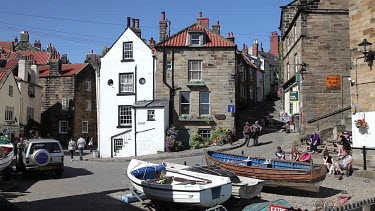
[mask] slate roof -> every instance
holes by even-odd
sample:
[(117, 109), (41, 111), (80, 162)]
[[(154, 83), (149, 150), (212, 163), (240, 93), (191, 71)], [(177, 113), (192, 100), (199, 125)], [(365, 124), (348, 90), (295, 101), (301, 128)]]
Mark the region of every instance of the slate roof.
[(19, 57), (19, 55), (25, 55), (29, 57), (32, 59), (36, 60), (36, 64), (39, 65), (44, 65), (48, 64), (49, 58), (49, 54), (45, 51), (18, 51), (10, 54), (9, 59), (18, 59)]
[(234, 47), (237, 45), (236, 44), (221, 36), (211, 31), (211, 30), (204, 26), (199, 23), (195, 23), (191, 25), (178, 32), (170, 37), (169, 37), (164, 41), (162, 41), (156, 44), (155, 47), (167, 46), (170, 47), (182, 47), (186, 46), (186, 41), (188, 33), (189, 32), (204, 32), (206, 35), (206, 40), (205, 47)]
[(278, 59), (279, 58), (274, 55), (263, 51), (259, 51), (258, 53), (273, 66), (278, 66), (279, 64)]
[[(82, 63), (80, 64), (62, 64), (61, 76), (71, 76), (75, 74), (77, 74), (82, 70), (89, 64), (87, 63)], [(42, 77), (48, 77), (50, 72), (50, 65), (45, 65), (43, 66), (39, 66), (39, 76)]]
[(148, 108), (163, 107), (169, 103), (169, 101), (167, 100), (161, 99), (157, 99), (155, 100), (139, 101), (135, 102), (132, 106), (132, 107), (143, 108)]

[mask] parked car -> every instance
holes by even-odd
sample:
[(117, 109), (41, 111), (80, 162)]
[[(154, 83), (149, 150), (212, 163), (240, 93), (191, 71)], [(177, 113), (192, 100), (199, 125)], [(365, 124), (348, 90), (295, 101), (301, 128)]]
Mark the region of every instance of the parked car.
[(30, 139), (25, 141), (25, 145), (18, 157), (17, 164), (18, 168), (24, 173), (28, 171), (43, 171), (54, 172), (56, 176), (61, 176), (64, 171), (64, 154), (63, 150), (59, 141), (52, 139)]

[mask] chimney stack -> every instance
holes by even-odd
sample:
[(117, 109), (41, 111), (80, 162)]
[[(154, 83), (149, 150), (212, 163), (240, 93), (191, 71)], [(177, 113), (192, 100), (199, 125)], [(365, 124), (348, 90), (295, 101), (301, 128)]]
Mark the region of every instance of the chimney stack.
[(127, 17), (127, 28), (130, 28), (130, 25), (131, 17)]
[(233, 32), (229, 32), (231, 33), (228, 33), (228, 38), (227, 39), (232, 42), (234, 43), (235, 40)]
[(16, 43), (12, 42), (11, 43), (10, 48), (10, 52), (15, 52), (15, 45), (14, 44)]
[(220, 35), (220, 24), (218, 20), (217, 23), (214, 25), (212, 25), (212, 31), (216, 34)]
[(242, 53), (247, 54), (247, 48), (246, 44), (243, 44)]
[(271, 33), (270, 42), (270, 48), (269, 53), (275, 55), (277, 57), (279, 57), (279, 49), (278, 49), (279, 47), (280, 37), (276, 31), (275, 31)]
[(161, 20), (159, 22), (159, 41), (164, 41), (167, 37), (166, 38), (167, 34), (167, 27), (168, 27), (166, 19), (165, 13), (164, 11), (160, 14), (162, 14)]
[(149, 41), (148, 46), (152, 49), (154, 46), (156, 42), (153, 38), (152, 36), (151, 39)]
[(14, 43), (16, 43), (17, 45), (18, 41), (19, 41), (17, 36), (16, 35)]
[(40, 40), (35, 40), (34, 45), (34, 47), (39, 48), (37, 49), (41, 50), (41, 44)]
[(258, 57), (258, 40), (254, 40), (254, 42), (252, 46), (252, 56)]
[(35, 59), (31, 65), (30, 70), (30, 77), (31, 75), (30, 82), (38, 85), (39, 85), (39, 71), (38, 67), (35, 62)]
[(28, 73), (27, 56), (25, 55), (20, 55), (20, 60), (18, 62), (18, 77), (23, 80), (26, 81), (28, 81)]
[(135, 34), (140, 38), (142, 38), (141, 35), (141, 29), (139, 27), (139, 19), (135, 19), (134, 17), (133, 21), (133, 25), (134, 27), (132, 29)]
[(47, 47), (47, 52), (50, 54), (54, 53), (53, 52), (53, 47), (51, 43), (49, 43), (49, 45)]
[(68, 64), (67, 54), (62, 54), (61, 59), (62, 64)]
[(108, 51), (108, 47), (107, 46), (103, 46), (102, 51), (102, 57), (106, 56), (105, 55)]
[(199, 12), (199, 17), (197, 18), (197, 22), (206, 27), (209, 28), (209, 18), (205, 17), (202, 17), (202, 12)]
[(133, 17), (132, 22), (132, 27), (130, 28), (135, 28), (135, 19)]
[(29, 42), (29, 36), (28, 31), (22, 31), (21, 34), (21, 40), (19, 41), (24, 42)]
[(60, 75), (62, 68), (62, 61), (61, 63), (60, 56), (58, 54), (54, 53), (53, 55), (52, 53), (52, 57), (50, 61), (50, 71), (49, 76), (60, 76)]

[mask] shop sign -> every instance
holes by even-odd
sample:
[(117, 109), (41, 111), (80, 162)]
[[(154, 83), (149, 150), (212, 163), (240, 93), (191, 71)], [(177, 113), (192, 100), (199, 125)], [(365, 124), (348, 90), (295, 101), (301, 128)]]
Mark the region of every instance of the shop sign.
[(290, 101), (293, 102), (299, 101), (298, 100), (298, 91), (291, 91), (290, 94)]
[(340, 84), (341, 86), (341, 79), (340, 75), (329, 75), (331, 76), (326, 76), (326, 88), (330, 90), (339, 90), (341, 89)]

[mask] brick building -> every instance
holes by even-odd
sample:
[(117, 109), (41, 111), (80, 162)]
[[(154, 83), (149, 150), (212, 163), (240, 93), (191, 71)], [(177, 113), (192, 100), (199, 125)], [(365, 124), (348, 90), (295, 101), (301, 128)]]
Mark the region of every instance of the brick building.
[(234, 38), (233, 33), (229, 33), (227, 38), (220, 36), (220, 25), (218, 21), (210, 30), (209, 25), (209, 18), (203, 17), (201, 12), (198, 18), (197, 22), (183, 29), (170, 37), (167, 37), (167, 22), (165, 18), (165, 13), (163, 12), (162, 17), (159, 23), (160, 33), (160, 42), (155, 45), (156, 65), (155, 81), (156, 91), (156, 97), (170, 100), (170, 123), (175, 125), (179, 132), (179, 138), (187, 149), (189, 145), (190, 134), (198, 133), (204, 137), (209, 137), (216, 127), (228, 128), (232, 130), (241, 127), (240, 123), (236, 124), (236, 119), (239, 114), (238, 110), (234, 113), (236, 106), (239, 106), (240, 102), (247, 102), (250, 95), (249, 90), (249, 81), (246, 79), (241, 82), (241, 78), (248, 78), (250, 73), (250, 66), (245, 60), (242, 53), (237, 51), (237, 46), (234, 42)]
[(313, 0), (309, 1), (301, 0), (295, 0), (289, 4), (281, 7), (281, 18), (280, 27), (282, 39), (283, 85), (283, 94), (284, 109), (288, 114), (293, 116), (293, 121), (297, 130), (301, 133), (307, 133), (313, 131), (319, 131), (333, 127), (342, 116), (340, 113), (331, 117), (317, 120), (324, 115), (329, 114), (350, 106), (349, 93), (350, 85), (346, 82), (350, 72), (349, 25), (348, 0)]
[[(374, 132), (375, 118), (375, 96), (374, 92), (375, 88), (374, 57), (374, 52), (368, 52), (365, 60), (364, 55), (364, 48), (361, 49), (358, 45), (365, 39), (374, 46), (375, 42), (375, 2), (371, 0), (349, 0), (349, 9), (350, 21), (349, 25), (350, 43), (351, 61), (353, 65), (351, 72), (351, 81), (353, 86), (351, 86), (351, 100), (353, 112), (352, 120), (353, 142), (353, 147), (360, 147), (364, 146), (369, 147), (375, 147), (375, 142), (373, 141), (375, 138)], [(353, 121), (363, 119), (367, 122), (368, 128), (357, 128)], [(356, 161), (362, 161), (362, 154), (361, 150), (354, 150), (353, 153)], [(374, 151), (368, 151), (367, 159), (372, 161), (366, 165), (370, 165), (375, 161)], [(375, 49), (371, 46), (367, 46), (366, 50)]]

